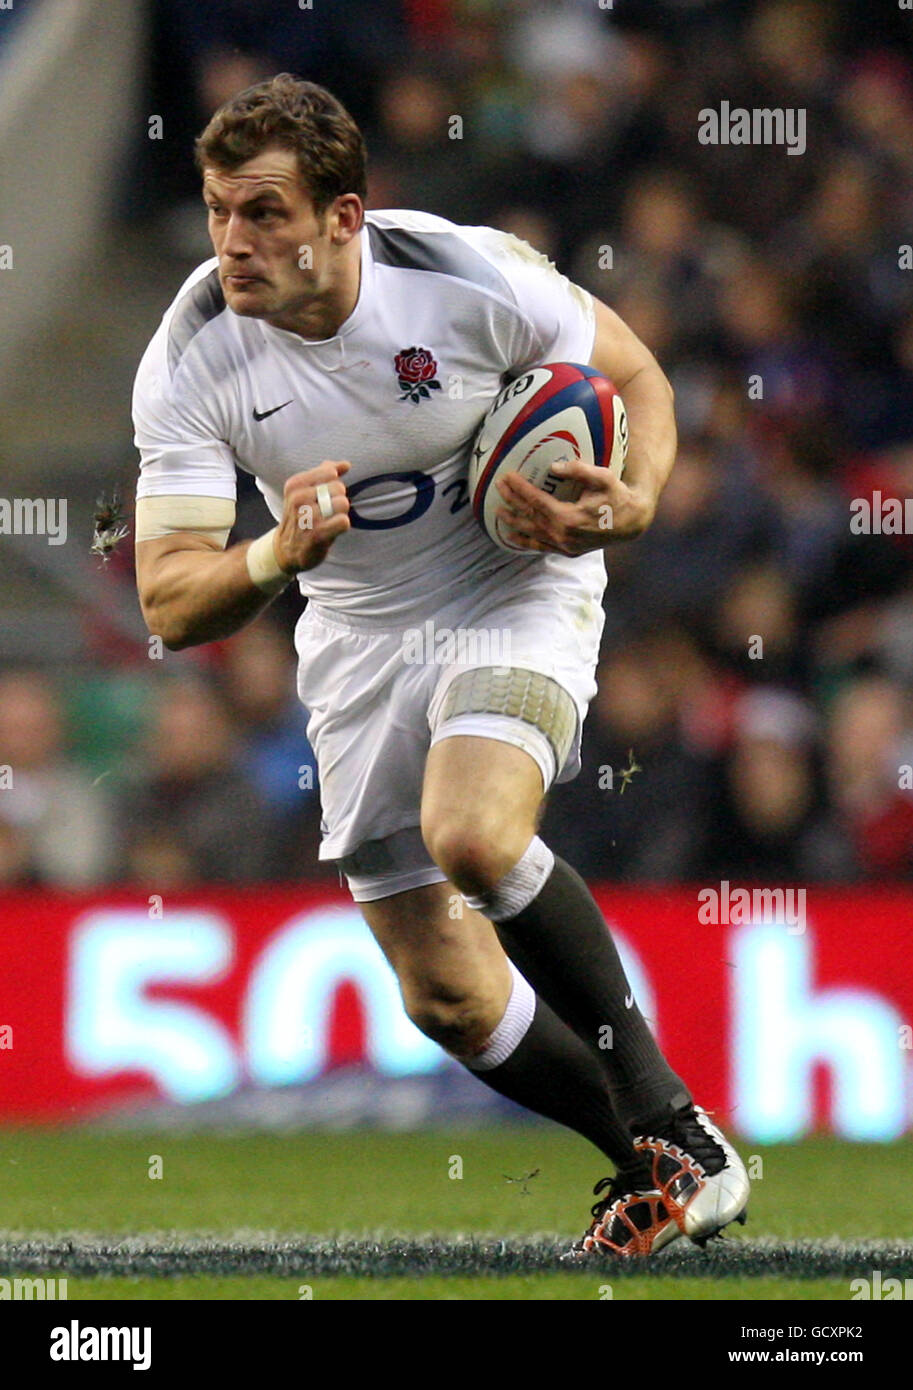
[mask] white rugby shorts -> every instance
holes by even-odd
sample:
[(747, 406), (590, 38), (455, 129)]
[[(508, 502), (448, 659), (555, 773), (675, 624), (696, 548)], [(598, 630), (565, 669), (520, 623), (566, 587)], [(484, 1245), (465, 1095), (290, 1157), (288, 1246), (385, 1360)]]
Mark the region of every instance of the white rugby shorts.
[[(606, 580), (600, 554), (581, 557), (579, 574), (555, 573), (544, 561), (506, 579), (497, 573), (430, 616), (388, 629), (372, 621), (336, 616), (312, 601), (297, 624), (298, 695), (309, 712), (307, 733), (317, 759), (323, 817), (320, 861), (339, 861), (355, 901), (370, 901), (447, 878), (425, 850), (419, 828), (424, 766), (431, 743), (458, 733), (497, 739), (525, 749), (539, 765), (544, 787), (573, 778), (579, 772), (582, 724), (596, 688), (595, 674), (604, 619), (601, 601)], [(534, 725), (503, 714), (463, 713), (441, 723), (432, 736), (432, 726), (449, 683), (463, 671), (475, 666), (518, 667), (552, 677), (571, 697), (577, 712), (576, 730), (563, 766), (558, 768), (549, 738)]]

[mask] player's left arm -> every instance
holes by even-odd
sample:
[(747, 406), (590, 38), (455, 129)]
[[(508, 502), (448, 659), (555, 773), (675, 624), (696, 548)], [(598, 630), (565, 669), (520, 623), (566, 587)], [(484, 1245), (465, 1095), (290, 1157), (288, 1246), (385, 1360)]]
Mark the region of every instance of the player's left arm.
[(560, 502), (513, 473), (498, 484), (505, 506), (501, 514), (515, 541), (525, 548), (576, 555), (643, 534), (651, 523), (675, 459), (677, 440), (671, 385), (651, 352), (615, 312), (594, 297), (595, 335), (590, 364), (612, 380), (624, 400), (629, 426), (629, 446), (623, 479), (617, 479), (605, 468), (574, 461), (552, 466), (553, 473), (582, 481), (584, 487), (576, 503)]

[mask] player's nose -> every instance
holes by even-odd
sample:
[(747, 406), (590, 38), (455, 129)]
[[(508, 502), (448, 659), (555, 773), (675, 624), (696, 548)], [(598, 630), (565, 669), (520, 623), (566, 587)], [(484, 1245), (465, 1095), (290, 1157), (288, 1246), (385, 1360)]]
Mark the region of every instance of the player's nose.
[(251, 255), (252, 249), (249, 231), (243, 218), (235, 214), (231, 214), (225, 226), (222, 244), (222, 254), (235, 260), (244, 259)]

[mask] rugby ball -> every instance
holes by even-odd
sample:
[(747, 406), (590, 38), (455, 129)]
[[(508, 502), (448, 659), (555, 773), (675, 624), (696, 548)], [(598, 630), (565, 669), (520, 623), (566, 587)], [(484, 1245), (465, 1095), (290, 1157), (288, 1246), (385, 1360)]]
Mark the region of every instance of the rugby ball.
[(492, 541), (503, 550), (522, 551), (503, 534), (496, 513), (504, 502), (495, 482), (505, 473), (516, 472), (560, 501), (576, 501), (583, 485), (576, 479), (562, 479), (550, 472), (552, 465), (560, 460), (577, 460), (609, 468), (617, 478), (622, 475), (627, 450), (628, 428), (623, 400), (610, 380), (592, 367), (571, 363), (550, 363), (530, 369), (504, 387), (485, 416), (475, 438), (469, 465), (469, 494), (476, 519)]

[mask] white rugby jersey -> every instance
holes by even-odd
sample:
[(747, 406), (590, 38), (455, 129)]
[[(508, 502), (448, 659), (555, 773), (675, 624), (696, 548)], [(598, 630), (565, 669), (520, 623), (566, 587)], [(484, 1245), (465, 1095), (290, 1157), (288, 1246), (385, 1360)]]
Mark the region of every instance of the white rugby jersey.
[(353, 529), (338, 538), (321, 564), (298, 577), (302, 594), (340, 616), (391, 627), (426, 616), (484, 573), (526, 571), (530, 565), (545, 566), (562, 588), (577, 580), (590, 596), (603, 590), (605, 571), (602, 551), (578, 557), (509, 554), (496, 548), (475, 522), (466, 492), (470, 446), (483, 416), (506, 381), (535, 364), (559, 360), (589, 363), (595, 332), (592, 298), (523, 241), (492, 228), (459, 226), (429, 213), (369, 210), (361, 234), (361, 279), (357, 305), (333, 337), (314, 342), (255, 318), (237, 316), (224, 304), (215, 257), (201, 265), (182, 286), (142, 359), (134, 387), (133, 414), (142, 467), (136, 496), (191, 495), (235, 499), (236, 466), (252, 474), (275, 520), (281, 519), (284, 482), (328, 458), (352, 462), (345, 479)]

